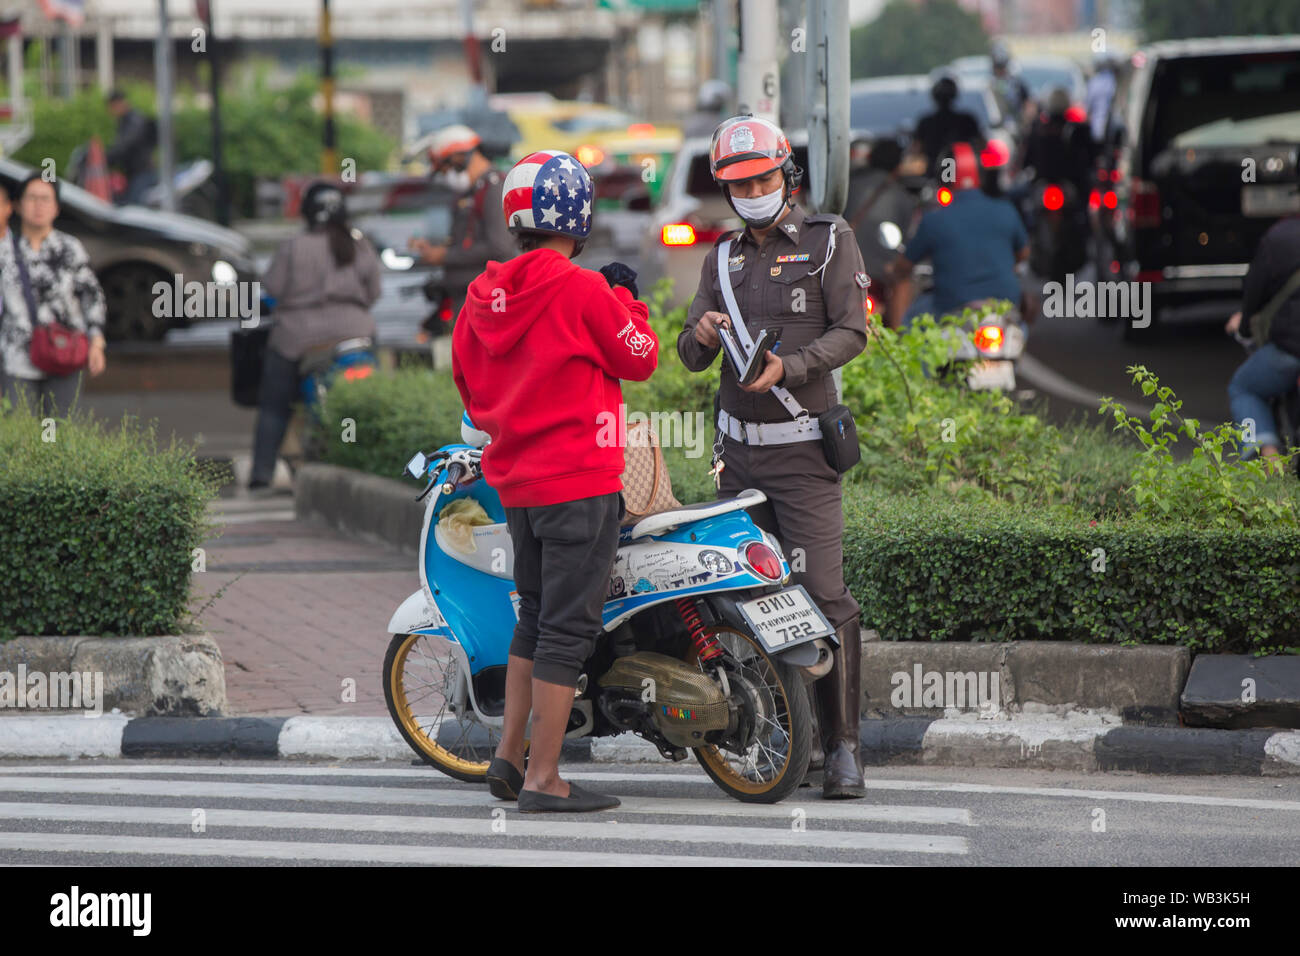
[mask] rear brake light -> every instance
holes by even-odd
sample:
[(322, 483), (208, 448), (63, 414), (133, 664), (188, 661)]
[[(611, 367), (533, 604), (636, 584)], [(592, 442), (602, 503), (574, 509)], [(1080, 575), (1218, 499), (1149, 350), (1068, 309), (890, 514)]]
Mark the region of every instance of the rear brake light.
[(655, 135), (656, 130), (654, 125), (649, 123), (635, 123), (630, 125), (627, 130), (628, 135), (634, 137), (650, 137)]
[(1149, 228), (1158, 227), (1161, 222), (1161, 208), (1159, 191), (1155, 184), (1139, 179), (1133, 179), (1132, 186), (1130, 213), (1134, 228)]
[(358, 364), (347, 368), (343, 370), (343, 375), (345, 380), (350, 381), (365, 379), (371, 376), (374, 370), (374, 366), (367, 364)]
[(752, 542), (745, 547), (743, 554), (746, 561), (758, 575), (772, 581), (780, 581), (783, 577), (781, 561), (777, 554), (767, 544), (760, 542)]
[(1113, 183), (1118, 183), (1120, 179), (1121, 175), (1120, 170), (1117, 168), (1110, 170), (1110, 181)]
[(1089, 205), (1090, 209), (1095, 210), (1099, 209), (1101, 205), (1101, 197), (1099, 191), (1095, 189), (1090, 191), (1089, 200)]
[(1102, 195), (1102, 205), (1109, 210), (1113, 210), (1117, 208), (1118, 200), (1116, 191), (1108, 190)]
[(1010, 158), (1010, 151), (1007, 145), (999, 140), (991, 139), (980, 152), (980, 160), (983, 168), (997, 168), (1006, 164)]
[(999, 326), (993, 325), (985, 325), (978, 328), (974, 335), (974, 344), (979, 351), (987, 353), (996, 352), (1002, 348), (1004, 337), (1003, 329)]
[(695, 229), (689, 224), (685, 223), (665, 224), (661, 230), (661, 243), (666, 246), (683, 246), (696, 244), (697, 239)]
[(593, 145), (584, 145), (578, 147), (575, 152), (575, 156), (582, 165), (590, 169), (598, 166), (604, 161), (605, 155), (601, 149)]
[(1079, 124), (1085, 122), (1087, 118), (1086, 111), (1081, 104), (1075, 104), (1067, 108), (1064, 117), (1067, 122)]
[(1061, 209), (1064, 204), (1064, 194), (1060, 187), (1053, 185), (1049, 185), (1043, 190), (1042, 201), (1044, 208), (1050, 211), (1056, 211)]
[(947, 206), (951, 203), (953, 196), (952, 191), (946, 187), (938, 189), (937, 200), (941, 206)]

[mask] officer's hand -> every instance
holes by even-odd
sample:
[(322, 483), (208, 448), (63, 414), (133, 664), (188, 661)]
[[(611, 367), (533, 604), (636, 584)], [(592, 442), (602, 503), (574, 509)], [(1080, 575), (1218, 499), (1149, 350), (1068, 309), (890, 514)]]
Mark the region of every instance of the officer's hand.
[(408, 244), (424, 263), (434, 265), (441, 265), (447, 252), (447, 246), (435, 245), (422, 238), (412, 238)]
[(763, 392), (779, 384), (785, 375), (783, 361), (770, 350), (766, 352), (764, 371), (749, 385), (741, 386), (744, 390), (752, 392)]
[(611, 288), (621, 285), (627, 289), (632, 294), (633, 298), (639, 298), (638, 288), (636, 283), (637, 275), (635, 270), (623, 263), (615, 261), (609, 263), (600, 269), (600, 273), (605, 277)]
[(1237, 310), (1229, 319), (1225, 326), (1225, 330), (1227, 334), (1231, 334), (1235, 332), (1240, 328), (1242, 320), (1242, 312)]
[(711, 349), (720, 347), (721, 341), (717, 331), (718, 326), (730, 328), (730, 319), (726, 314), (714, 311), (708, 311), (703, 314), (696, 325), (694, 331), (695, 338), (701, 345)]

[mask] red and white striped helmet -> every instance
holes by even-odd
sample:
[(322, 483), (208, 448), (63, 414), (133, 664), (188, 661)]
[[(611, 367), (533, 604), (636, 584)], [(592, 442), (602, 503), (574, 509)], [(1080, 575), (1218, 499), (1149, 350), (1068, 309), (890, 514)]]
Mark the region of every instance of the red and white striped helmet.
[(567, 153), (554, 150), (542, 150), (524, 157), (507, 173), (503, 186), (503, 212), (507, 226), (511, 232), (523, 230), (555, 234), (583, 241), (590, 235), (594, 194), (591, 177), (581, 163)]

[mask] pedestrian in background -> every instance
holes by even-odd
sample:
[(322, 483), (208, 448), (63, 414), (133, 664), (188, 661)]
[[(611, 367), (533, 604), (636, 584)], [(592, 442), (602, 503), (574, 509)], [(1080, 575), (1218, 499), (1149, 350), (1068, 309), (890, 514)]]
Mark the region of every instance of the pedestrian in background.
[(81, 241), (52, 227), (59, 214), (59, 183), (34, 172), (20, 184), (15, 196), (21, 231), (10, 231), (5, 238), (8, 260), (0, 274), (3, 291), (3, 316), (0, 320), (0, 357), (4, 365), (6, 394), (15, 405), (26, 405), (42, 416), (68, 413), (79, 391), (83, 368), (95, 377), (106, 369), (104, 327), (106, 315), (105, 298)]
[(375, 321), (369, 310), (380, 295), (380, 267), (378, 257), (370, 243), (349, 225), (342, 191), (331, 183), (316, 183), (308, 189), (301, 204), (307, 231), (282, 243), (261, 282), (266, 293), (275, 299), (275, 323), (268, 339), (259, 394), (259, 405), (249, 490), (269, 488), (300, 382), (299, 362), (307, 351), (349, 339), (375, 336)]

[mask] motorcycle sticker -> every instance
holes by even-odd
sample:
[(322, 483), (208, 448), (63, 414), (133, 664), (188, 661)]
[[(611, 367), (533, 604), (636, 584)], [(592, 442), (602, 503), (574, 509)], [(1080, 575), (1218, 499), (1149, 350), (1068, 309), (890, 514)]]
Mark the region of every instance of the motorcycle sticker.
[(643, 593), (653, 591), (655, 590), (655, 586), (647, 579), (643, 577), (637, 580), (636, 584), (633, 588), (633, 594)]
[(607, 596), (607, 600), (617, 599), (624, 596), (626, 592), (626, 586), (624, 578), (620, 576), (613, 576), (611, 580)]

